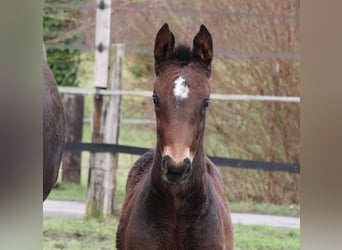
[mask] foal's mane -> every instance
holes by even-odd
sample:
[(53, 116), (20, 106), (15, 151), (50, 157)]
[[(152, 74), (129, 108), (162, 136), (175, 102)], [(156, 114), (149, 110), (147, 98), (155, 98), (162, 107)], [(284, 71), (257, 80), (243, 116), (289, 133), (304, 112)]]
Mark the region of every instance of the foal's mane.
[(171, 57), (171, 61), (176, 62), (187, 65), (188, 64), (192, 61), (193, 61), (194, 57), (193, 52), (188, 45), (182, 44), (180, 45), (179, 45), (175, 48)]
[(166, 61), (164, 65), (173, 64), (175, 64), (183, 67), (188, 65), (193, 62), (204, 69), (206, 73), (206, 74), (209, 78), (210, 72), (210, 66), (209, 69), (204, 65), (202, 61), (197, 60), (192, 49), (187, 45), (185, 44), (181, 44), (176, 46), (171, 57)]

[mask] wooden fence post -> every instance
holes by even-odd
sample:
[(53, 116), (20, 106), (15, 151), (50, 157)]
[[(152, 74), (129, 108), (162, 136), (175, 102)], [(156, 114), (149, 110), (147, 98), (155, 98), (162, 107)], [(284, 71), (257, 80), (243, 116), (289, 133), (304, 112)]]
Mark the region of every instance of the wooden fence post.
[[(118, 161), (118, 153), (92, 153), (91, 164), (91, 169), (90, 180), (88, 189), (87, 208), (87, 215), (94, 215), (102, 217), (114, 214), (114, 204), (116, 185), (116, 177)], [(101, 99), (96, 101), (98, 110), (99, 116), (94, 117), (94, 127), (98, 126), (97, 133), (93, 138), (96, 142), (100, 142), (114, 144), (118, 144), (120, 120), (120, 111), (121, 95), (110, 95), (108, 96), (101, 96)], [(109, 90), (121, 90), (121, 81), (122, 61), (124, 54), (124, 46), (120, 44), (112, 47), (111, 46), (109, 62)]]
[[(83, 111), (84, 109), (84, 96), (77, 94), (71, 94), (65, 93), (63, 99), (65, 119), (65, 143), (80, 142), (82, 141)], [(62, 164), (62, 182), (70, 182), (80, 184), (81, 166), (81, 152), (75, 152), (65, 151), (63, 155)]]
[[(108, 215), (114, 215), (115, 202), (116, 182), (116, 178), (118, 166), (118, 153), (107, 153), (105, 159), (104, 166), (107, 167), (107, 171), (105, 171), (105, 184), (107, 184), (105, 188), (105, 196), (103, 212), (105, 216)], [(104, 142), (112, 144), (119, 144), (120, 119), (121, 95), (111, 95), (107, 103), (107, 115), (106, 120), (104, 126)], [(120, 91), (122, 83), (122, 62), (124, 54), (124, 44), (117, 44), (112, 46), (111, 45), (110, 58), (110, 74), (109, 78), (110, 84), (110, 90), (115, 90)]]
[[(94, 83), (96, 90), (107, 88), (108, 80), (108, 73), (109, 69), (108, 65), (109, 55), (110, 33), (111, 7), (111, 0), (96, 0), (97, 4), (96, 15), (96, 30), (95, 41), (96, 45), (95, 58)], [(104, 195), (103, 183), (104, 179), (104, 172), (102, 159), (99, 153), (90, 153), (90, 162), (88, 180), (88, 186), (86, 210), (86, 214), (92, 216), (105, 216), (103, 201)], [(103, 109), (104, 99), (105, 97), (96, 92), (94, 100), (94, 107), (92, 123), (92, 142), (97, 143), (103, 142), (103, 131), (102, 122), (104, 113)]]

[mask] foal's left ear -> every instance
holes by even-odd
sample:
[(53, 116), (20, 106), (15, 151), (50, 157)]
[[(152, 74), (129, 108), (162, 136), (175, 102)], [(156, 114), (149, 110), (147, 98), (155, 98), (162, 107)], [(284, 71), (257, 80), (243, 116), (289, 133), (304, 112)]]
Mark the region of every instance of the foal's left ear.
[(193, 52), (195, 59), (199, 61), (203, 65), (206, 70), (206, 73), (209, 78), (211, 71), (211, 63), (213, 56), (213, 45), (211, 35), (205, 26), (202, 24), (199, 31), (195, 37), (194, 36), (193, 45)]

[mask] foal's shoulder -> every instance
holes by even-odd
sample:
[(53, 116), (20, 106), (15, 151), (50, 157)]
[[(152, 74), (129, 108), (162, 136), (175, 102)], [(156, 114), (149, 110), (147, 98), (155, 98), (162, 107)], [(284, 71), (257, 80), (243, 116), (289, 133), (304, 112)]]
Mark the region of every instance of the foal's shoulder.
[[(213, 187), (215, 187), (216, 192), (219, 196), (220, 204), (222, 205), (223, 211), (228, 214), (227, 216), (229, 217), (229, 211), (228, 202), (226, 196), (224, 192), (224, 183), (221, 175), (214, 163), (207, 157), (206, 159), (207, 167), (207, 172), (210, 177), (212, 181)], [(226, 220), (225, 222), (226, 224), (227, 222), (226, 227), (228, 231), (231, 231), (231, 226), (229, 220)], [(230, 249), (232, 248), (227, 248)]]
[(144, 154), (135, 162), (130, 171), (128, 175), (126, 186), (126, 191), (133, 189), (137, 184), (149, 171), (152, 165), (154, 156), (154, 150), (149, 150)]
[(206, 156), (206, 160), (207, 170), (208, 174), (214, 179), (219, 181), (222, 186), (223, 184), (223, 180), (215, 164), (207, 157)]
[(132, 170), (135, 169), (138, 171), (145, 171), (149, 169), (152, 165), (154, 157), (154, 150), (152, 149), (142, 155), (134, 164), (132, 168)]

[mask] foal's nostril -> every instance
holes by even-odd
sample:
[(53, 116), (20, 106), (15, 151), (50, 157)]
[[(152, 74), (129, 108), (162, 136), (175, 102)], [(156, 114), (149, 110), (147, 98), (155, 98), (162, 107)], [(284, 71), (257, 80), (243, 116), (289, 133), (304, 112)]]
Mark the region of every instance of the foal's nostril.
[(162, 160), (161, 166), (163, 174), (165, 175), (168, 181), (173, 182), (177, 182), (184, 179), (189, 175), (191, 168), (191, 164), (190, 159), (187, 158), (182, 161), (183, 162), (177, 163), (170, 157), (168, 156), (164, 156)]
[(166, 174), (168, 172), (168, 168), (169, 162), (171, 158), (168, 156), (166, 156), (162, 158), (161, 167), (164, 174)]

